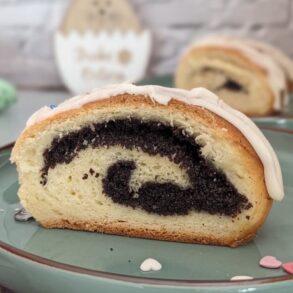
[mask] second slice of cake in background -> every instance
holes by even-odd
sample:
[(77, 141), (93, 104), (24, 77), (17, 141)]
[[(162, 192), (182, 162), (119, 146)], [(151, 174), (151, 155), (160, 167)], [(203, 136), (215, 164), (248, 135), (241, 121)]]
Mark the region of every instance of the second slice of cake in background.
[(227, 103), (236, 109), (250, 116), (265, 116), (281, 112), (288, 102), (287, 91), (288, 93), (288, 77), (291, 72), (289, 69), (285, 72), (278, 58), (269, 51), (265, 45), (261, 46), (254, 42), (254, 46), (247, 40), (233, 37), (219, 36), (208, 37), (196, 42), (186, 49), (180, 60), (175, 77), (176, 86), (180, 88), (189, 89), (200, 86), (205, 87), (214, 92)]

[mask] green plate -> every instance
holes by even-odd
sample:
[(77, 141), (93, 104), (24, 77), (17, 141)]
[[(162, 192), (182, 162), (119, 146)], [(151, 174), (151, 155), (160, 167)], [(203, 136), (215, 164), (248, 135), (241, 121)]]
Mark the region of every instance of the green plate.
[[(282, 114), (275, 116), (268, 117), (262, 118), (253, 118), (257, 125), (261, 127), (281, 128), (282, 129), (292, 129), (293, 131), (293, 98), (291, 95), (289, 102), (289, 103), (285, 110)], [(139, 84), (151, 84), (164, 86), (169, 87), (174, 87), (173, 79), (171, 75), (162, 75), (164, 76), (159, 76), (147, 79), (142, 80)]]
[[(35, 222), (20, 223), (14, 221), (13, 217), (15, 209), (19, 207), (19, 200), (17, 196), (18, 182), (15, 167), (9, 163), (10, 147), (3, 149), (0, 154), (0, 284), (19, 292), (141, 292), (253, 292), (293, 292), (293, 275), (289, 276), (281, 269), (269, 269), (261, 268), (258, 264), (260, 258), (266, 255), (274, 255), (284, 262), (293, 261), (293, 161), (293, 133), (278, 131), (264, 130), (265, 134), (276, 150), (282, 166), (286, 196), (283, 202), (275, 204), (265, 224), (254, 240), (247, 245), (235, 249), (230, 248), (148, 240), (66, 230), (47, 230), (42, 228)], [(141, 262), (148, 257), (157, 258), (162, 264), (162, 271), (143, 273), (139, 268)], [(249, 275), (255, 277), (253, 281), (229, 282), (230, 278), (235, 275)]]

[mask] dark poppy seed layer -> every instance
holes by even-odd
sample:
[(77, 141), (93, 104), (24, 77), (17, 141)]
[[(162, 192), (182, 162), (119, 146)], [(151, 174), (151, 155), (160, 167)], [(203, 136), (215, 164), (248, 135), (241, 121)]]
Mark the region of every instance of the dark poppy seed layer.
[(104, 193), (117, 203), (135, 208), (139, 207), (150, 213), (155, 213), (161, 215), (185, 215), (192, 211), (205, 211), (211, 214), (218, 214), (236, 217), (242, 210), (252, 208), (251, 204), (246, 197), (238, 192), (234, 186), (230, 183), (225, 174), (217, 169), (200, 154), (200, 146), (196, 143), (194, 138), (189, 136), (180, 129), (154, 121), (147, 122), (136, 119), (124, 119), (94, 124), (84, 127), (77, 131), (71, 132), (61, 137), (56, 137), (52, 142), (50, 147), (43, 152), (44, 166), (41, 171), (41, 184), (46, 185), (49, 168), (53, 169), (59, 164), (68, 164), (77, 156), (80, 151), (90, 147), (94, 148), (115, 146), (116, 145), (129, 149), (137, 149), (150, 155), (159, 155), (168, 157), (173, 162), (186, 170), (190, 181), (190, 188), (184, 189), (173, 183), (165, 183), (149, 182), (142, 184), (136, 195), (131, 189), (129, 184), (132, 173), (136, 167), (134, 161), (119, 161), (108, 168), (106, 177), (102, 179)]

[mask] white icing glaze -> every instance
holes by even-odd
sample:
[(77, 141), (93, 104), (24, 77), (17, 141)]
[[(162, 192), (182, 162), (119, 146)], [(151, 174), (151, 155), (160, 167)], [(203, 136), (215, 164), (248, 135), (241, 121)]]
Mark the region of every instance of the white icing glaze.
[(293, 60), (287, 56), (287, 55), (277, 48), (269, 44), (254, 40), (248, 39), (247, 40), (246, 38), (242, 40), (251, 46), (254, 47), (259, 50), (264, 52), (272, 57), (282, 68), (284, 70), (287, 77), (290, 81), (293, 81)]
[(156, 259), (150, 258), (145, 259), (142, 263), (141, 262), (140, 269), (145, 272), (150, 271), (157, 271), (161, 270), (162, 266)]
[(62, 103), (56, 108), (52, 109), (48, 107), (44, 107), (32, 115), (27, 123), (27, 127), (62, 112), (81, 107), (88, 103), (112, 97), (121, 94), (129, 94), (146, 96), (159, 103), (165, 105), (169, 103), (172, 98), (188, 104), (202, 107), (218, 115), (226, 120), (236, 127), (246, 138), (255, 150), (264, 166), (265, 180), (268, 192), (271, 198), (277, 200), (281, 200), (284, 196), (282, 176), (280, 166), (276, 155), (272, 147), (265, 137), (255, 124), (245, 115), (227, 105), (214, 94), (206, 89), (202, 88), (196, 88), (190, 91), (179, 89), (169, 88), (158, 86), (137, 86), (130, 84), (122, 84), (118, 85), (110, 85), (97, 89), (86, 95), (74, 97)]
[[(268, 78), (268, 84), (271, 88), (275, 97), (274, 104), (274, 110), (281, 110), (282, 106), (281, 100), (282, 96), (282, 91), (286, 92), (286, 78), (284, 73), (281, 67), (274, 60), (270, 55), (265, 53), (266, 52), (261, 52), (241, 39), (233, 37), (227, 36), (220, 36), (210, 36), (196, 42), (191, 45), (187, 50), (187, 52), (191, 49), (196, 47), (217, 46), (228, 48), (236, 50), (240, 52), (250, 60), (265, 70), (267, 74)], [(289, 100), (285, 99), (285, 104)]]

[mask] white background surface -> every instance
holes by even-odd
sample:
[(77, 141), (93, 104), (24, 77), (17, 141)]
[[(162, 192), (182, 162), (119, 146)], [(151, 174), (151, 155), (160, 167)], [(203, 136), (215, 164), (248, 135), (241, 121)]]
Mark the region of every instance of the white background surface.
[[(173, 71), (179, 55), (182, 50), (194, 37), (198, 37), (208, 33), (227, 32), (234, 34), (246, 35), (257, 38), (266, 40), (281, 47), (293, 56), (293, 0), (130, 0), (142, 23), (153, 31), (154, 37), (154, 49), (151, 64), (148, 70), (149, 74), (159, 74)], [(50, 87), (60, 87), (62, 84), (58, 75), (53, 56), (53, 33), (59, 25), (69, 0), (0, 0), (0, 77), (9, 79), (19, 84), (27, 86)]]

